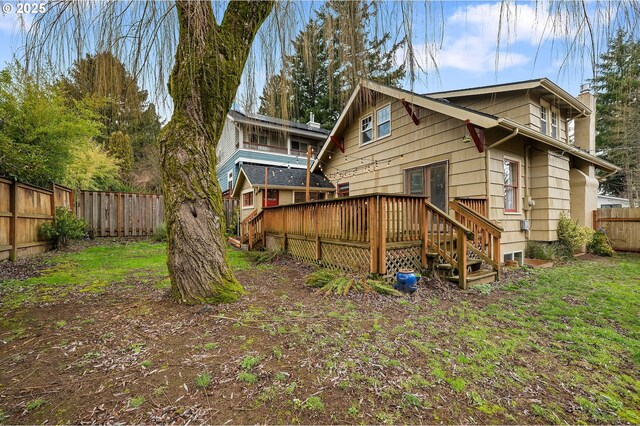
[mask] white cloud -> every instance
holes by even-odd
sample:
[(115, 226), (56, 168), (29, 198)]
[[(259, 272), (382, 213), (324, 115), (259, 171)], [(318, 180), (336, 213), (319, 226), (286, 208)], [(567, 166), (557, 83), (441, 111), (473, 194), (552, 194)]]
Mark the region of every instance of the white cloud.
[[(431, 70), (437, 67), (441, 71), (450, 68), (476, 73), (494, 72), (532, 62), (537, 48), (544, 40), (555, 37), (554, 30), (561, 27), (559, 22), (551, 20), (546, 5), (542, 2), (536, 7), (515, 3), (474, 3), (457, 9), (445, 21), (445, 36), (441, 46), (433, 44), (414, 44), (417, 63), (424, 69)], [(396, 59), (401, 62), (406, 56), (406, 52), (401, 52)]]

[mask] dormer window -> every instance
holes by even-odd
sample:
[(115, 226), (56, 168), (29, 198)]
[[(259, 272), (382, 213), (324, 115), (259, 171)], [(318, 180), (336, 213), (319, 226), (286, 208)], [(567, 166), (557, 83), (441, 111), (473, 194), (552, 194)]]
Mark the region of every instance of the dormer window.
[(557, 129), (557, 122), (558, 124), (557, 116), (556, 112), (552, 112), (551, 115), (551, 137), (556, 138), (557, 138), (558, 134)]
[(548, 121), (547, 114), (547, 107), (541, 105), (540, 108), (540, 132), (544, 134), (547, 134), (547, 119)]
[(362, 119), (361, 124), (361, 143), (364, 144), (371, 142), (373, 137), (372, 114)]

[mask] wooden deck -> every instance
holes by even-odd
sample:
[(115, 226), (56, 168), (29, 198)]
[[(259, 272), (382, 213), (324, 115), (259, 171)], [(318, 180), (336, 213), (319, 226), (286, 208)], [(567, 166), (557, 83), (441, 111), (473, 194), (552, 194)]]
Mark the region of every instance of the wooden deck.
[[(469, 256), (491, 261), (491, 265), (499, 274), (499, 231), (497, 227), (488, 235), (486, 230), (491, 224), (476, 213), (477, 217), (468, 213), (471, 209), (459, 203), (462, 207), (459, 217), (473, 226), (475, 232), (456, 219), (431, 204), (426, 197), (391, 194), (373, 194), (267, 208), (241, 225), (241, 238), (252, 249), (259, 245), (269, 250), (284, 251), (303, 261), (350, 272), (379, 274), (393, 276), (401, 269), (425, 270), (434, 262), (449, 265), (456, 271), (460, 286), (464, 288), (467, 284), (467, 274), (471, 271), (467, 264)], [(476, 234), (480, 237), (479, 244), (469, 244), (476, 239)]]

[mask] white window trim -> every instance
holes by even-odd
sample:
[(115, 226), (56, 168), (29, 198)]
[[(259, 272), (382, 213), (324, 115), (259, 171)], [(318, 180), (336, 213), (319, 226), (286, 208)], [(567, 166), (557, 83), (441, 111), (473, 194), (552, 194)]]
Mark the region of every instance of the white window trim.
[[(518, 251), (503, 253), (503, 262), (501, 263), (505, 263), (508, 260), (517, 260), (515, 255), (520, 253), (520, 261), (518, 261), (519, 265), (522, 266), (524, 262), (524, 254), (522, 250)], [(509, 259), (505, 259), (508, 255)]]
[[(391, 136), (393, 131), (392, 118), (392, 103), (388, 101), (388, 103), (361, 117), (359, 121), (359, 140), (360, 146), (368, 146), (373, 143)], [(383, 136), (379, 137), (377, 133), (378, 124), (377, 119), (377, 113), (381, 110), (388, 107), (389, 109), (389, 127), (390, 129), (388, 134)], [(362, 121), (371, 116), (371, 125), (372, 139), (368, 142), (364, 143), (362, 137), (363, 133), (362, 128)]]
[(233, 170), (230, 170), (228, 173), (227, 183), (228, 187), (227, 189), (230, 189), (233, 183)]
[[(374, 139), (375, 141), (383, 139), (391, 136), (392, 132), (391, 105), (390, 101), (389, 103), (385, 105), (380, 108), (376, 109), (375, 116), (375, 125), (374, 129), (375, 129)], [(380, 137), (377, 133), (377, 131), (379, 123), (377, 122), (378, 112), (384, 109), (389, 107), (389, 133)]]
[[(523, 160), (514, 157), (503, 156), (502, 165), (502, 172), (504, 175), (504, 162), (507, 161), (514, 162), (518, 164), (518, 182), (516, 198), (517, 207), (516, 211), (506, 211), (504, 204), (504, 194), (503, 197), (503, 208), (502, 210), (504, 215), (522, 215), (522, 203), (521, 192), (522, 186), (521, 182), (523, 182), (522, 173), (522, 169)], [(503, 174), (502, 185), (504, 191), (504, 176)]]
[(255, 202), (255, 194), (253, 194), (252, 198), (252, 202), (251, 206), (245, 206), (244, 203), (244, 194), (248, 193), (252, 193), (254, 192), (253, 189), (250, 189), (242, 191), (241, 196), (241, 201), (242, 209), (250, 209), (254, 208)]
[[(550, 104), (545, 101), (541, 100), (540, 103), (539, 115), (540, 123), (540, 132), (546, 135), (550, 135), (550, 129), (551, 125), (550, 118), (551, 108)], [(546, 120), (542, 120), (542, 109), (543, 107), (546, 111)], [(547, 127), (545, 132), (542, 132), (542, 121), (546, 122), (546, 127)]]
[[(370, 113), (362, 117), (359, 121), (359, 125), (360, 143), (361, 146), (365, 146), (370, 144), (374, 142), (376, 140), (375, 135), (374, 115)], [(370, 116), (371, 120), (371, 140), (367, 142), (363, 142), (363, 136), (364, 132), (362, 128), (362, 124), (365, 119), (369, 118)]]
[(553, 137), (553, 117), (555, 114), (556, 124), (555, 123), (556, 134), (555, 139), (560, 139), (560, 127), (559, 125), (560, 121), (560, 117), (559, 110), (556, 108), (552, 107), (551, 109), (551, 113), (549, 131), (549, 135)]

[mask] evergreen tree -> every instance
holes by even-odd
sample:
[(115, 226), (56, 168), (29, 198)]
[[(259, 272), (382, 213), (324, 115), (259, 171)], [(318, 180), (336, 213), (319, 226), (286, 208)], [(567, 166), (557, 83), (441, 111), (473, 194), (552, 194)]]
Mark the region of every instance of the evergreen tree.
[(107, 146), (108, 153), (119, 161), (121, 169), (126, 175), (132, 171), (133, 163), (133, 153), (131, 139), (128, 135), (120, 131), (111, 133)]
[[(138, 166), (145, 155), (147, 145), (156, 145), (161, 128), (161, 123), (154, 104), (148, 101), (148, 93), (138, 87), (136, 78), (128, 72), (122, 62), (109, 52), (103, 52), (93, 55), (88, 55), (84, 58), (75, 62), (69, 76), (62, 79), (61, 85), (71, 101), (83, 100), (85, 103), (92, 104), (99, 115), (104, 126), (104, 131), (95, 138), (110, 153), (114, 152), (110, 145), (114, 133), (118, 145), (116, 158), (120, 159), (124, 173), (121, 180), (125, 183), (132, 181), (142, 181), (134, 175), (143, 172)], [(160, 182), (153, 182), (153, 186), (157, 187)], [(126, 148), (121, 144), (129, 144)], [(155, 167), (160, 168), (159, 162)], [(143, 189), (149, 189), (146, 185)]]
[[(331, 1), (319, 11), (317, 18), (310, 20), (293, 42), (293, 54), (286, 57), (281, 74), (272, 76), (263, 91), (260, 112), (282, 118), (287, 114), (291, 120), (306, 123), (312, 113), (323, 128), (330, 129), (337, 119), (350, 95), (361, 78), (369, 79), (393, 86), (398, 86), (405, 75), (405, 65), (395, 66), (394, 56), (405, 40), (390, 45), (391, 33), (385, 33), (379, 37), (370, 33), (371, 23), (375, 21), (378, 10), (374, 2), (360, 0), (356, 1)], [(282, 106), (282, 99), (289, 101)], [(281, 84), (285, 77), (286, 85)]]
[(637, 205), (640, 200), (640, 60), (640, 42), (619, 31), (614, 38), (609, 41), (608, 51), (601, 56), (597, 68), (597, 76), (593, 81), (597, 96), (597, 146), (604, 154), (605, 158), (622, 167), (622, 172), (604, 181), (602, 185), (605, 192), (614, 195), (622, 195), (630, 199), (632, 203)]

